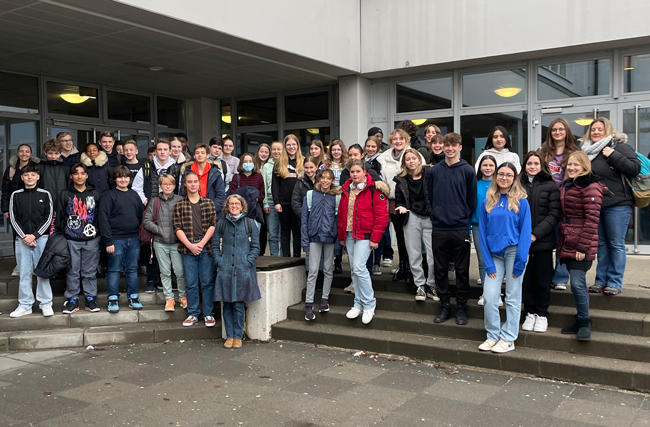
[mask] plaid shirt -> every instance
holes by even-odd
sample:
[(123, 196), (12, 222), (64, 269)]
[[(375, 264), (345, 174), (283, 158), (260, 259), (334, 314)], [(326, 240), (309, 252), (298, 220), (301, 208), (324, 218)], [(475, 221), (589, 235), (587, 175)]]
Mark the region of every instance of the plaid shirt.
[[(183, 231), (190, 242), (194, 241), (192, 222), (192, 210), (191, 203), (187, 197), (185, 197), (175, 205), (173, 225), (175, 234), (179, 230)], [(202, 228), (205, 234), (211, 226), (216, 227), (217, 217), (214, 202), (209, 199), (204, 197), (200, 197), (199, 204), (201, 208)], [(179, 242), (178, 251), (188, 255), (192, 255), (191, 251), (183, 244)], [(212, 238), (204, 245), (208, 255), (212, 256), (211, 242)]]

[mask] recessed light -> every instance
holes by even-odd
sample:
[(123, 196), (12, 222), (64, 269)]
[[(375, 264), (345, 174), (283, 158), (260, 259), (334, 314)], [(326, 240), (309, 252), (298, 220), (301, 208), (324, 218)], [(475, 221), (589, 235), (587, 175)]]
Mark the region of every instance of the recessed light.
[(164, 67), (157, 66), (153, 66), (149, 68), (152, 71), (163, 71), (164, 69)]

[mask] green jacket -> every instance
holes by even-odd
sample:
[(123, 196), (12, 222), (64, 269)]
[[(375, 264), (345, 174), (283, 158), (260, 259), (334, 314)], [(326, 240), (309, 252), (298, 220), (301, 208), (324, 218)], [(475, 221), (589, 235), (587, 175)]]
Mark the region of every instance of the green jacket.
[(269, 158), (267, 162), (263, 167), (262, 172), (265, 188), (265, 197), (263, 201), (263, 207), (267, 208), (274, 205), (273, 200), (271, 189), (272, 176), (273, 172), (274, 164), (274, 158)]

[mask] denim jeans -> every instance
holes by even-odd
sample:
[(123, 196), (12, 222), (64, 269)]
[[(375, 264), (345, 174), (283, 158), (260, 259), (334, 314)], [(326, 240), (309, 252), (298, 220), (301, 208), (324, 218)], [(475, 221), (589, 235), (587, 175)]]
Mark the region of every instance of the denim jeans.
[[(20, 307), (26, 309), (31, 309), (35, 301), (32, 286), (32, 274), (40, 259), (48, 239), (48, 235), (44, 235), (36, 239), (36, 247), (30, 247), (23, 243), (21, 239), (17, 237), (15, 241), (15, 252), (17, 264), (19, 268), (20, 274), (18, 294), (18, 302)], [(45, 279), (37, 276), (37, 287), (36, 298), (40, 303), (39, 308), (46, 306), (52, 306), (52, 302), (53, 296), (49, 279)]]
[(266, 221), (268, 232), (268, 240), (269, 248), (271, 256), (279, 256), (280, 223), (278, 214), (273, 205), (269, 205), (270, 213), (266, 215)]
[(569, 272), (565, 265), (561, 264), (559, 259), (560, 258), (556, 259), (554, 275), (553, 274), (552, 283), (555, 284), (568, 284), (570, 277)]
[(589, 297), (588, 288), (586, 282), (586, 271), (571, 269), (573, 270), (568, 270), (570, 275), (571, 284), (571, 288), (577, 313), (577, 318), (580, 320), (585, 320), (589, 318)]
[(153, 245), (155, 255), (158, 261), (162, 286), (165, 299), (170, 299), (174, 298), (172, 287), (171, 275), (172, 267), (176, 278), (177, 286), (179, 294), (179, 298), (186, 297), (185, 278), (181, 255), (178, 251), (178, 244), (165, 244), (158, 242), (154, 242)]
[(133, 294), (138, 294), (138, 279), (137, 275), (138, 261), (140, 250), (140, 240), (136, 237), (131, 238), (114, 240), (114, 254), (107, 253), (108, 259), (108, 266), (106, 276), (108, 292), (108, 296), (119, 296), (119, 290), (120, 273), (124, 269), (127, 285), (127, 293), (129, 296)]
[(371, 251), (369, 246), (370, 240), (354, 240), (351, 232), (347, 232), (346, 245), (351, 271), (352, 280), (355, 292), (354, 303), (354, 307), (363, 310), (375, 307), (376, 301), (372, 284), (371, 277), (366, 267), (366, 262)]
[(623, 277), (626, 265), (626, 255), (625, 240), (632, 211), (631, 206), (614, 206), (601, 208), (600, 219), (598, 230), (599, 239), (597, 255), (597, 265), (595, 283), (605, 287), (610, 286), (620, 290), (622, 287)]
[(212, 257), (208, 255), (205, 248), (198, 256), (181, 254), (185, 276), (186, 293), (188, 306), (188, 314), (198, 318), (201, 313), (201, 308), (199, 304), (200, 299), (199, 294), (199, 285), (201, 289), (201, 294), (203, 301), (203, 316), (213, 316), (214, 296), (214, 283), (213, 279), (214, 269), (214, 265)]
[(245, 302), (241, 301), (236, 302), (222, 302), (223, 306), (223, 318), (226, 334), (226, 338), (230, 338), (241, 339), (243, 335), (243, 331), (245, 323)]
[(473, 240), (478, 262), (479, 274), (480, 280), (484, 285), (486, 278), (486, 272), (480, 245), (480, 237), (479, 224), (473, 222), (472, 227), (472, 234)]
[(389, 223), (383, 235), (382, 241), (383, 247), (381, 253), (384, 259), (388, 259), (392, 260), (394, 256), (394, 251), (392, 247), (390, 232), (390, 223)]
[[(483, 293), (485, 301), (484, 312), (484, 322), (487, 333), (487, 338), (496, 341), (502, 338), (506, 341), (514, 341), (518, 338), (520, 316), (522, 299), (522, 286), (523, 274), (515, 279), (512, 274), (517, 251), (517, 245), (507, 247), (503, 256), (498, 256), (491, 254), (496, 268), (496, 278), (493, 279), (486, 275), (486, 281), (483, 286)], [(499, 309), (498, 305), (502, 282), (504, 275), (506, 278), (506, 292), (505, 296), (506, 318), (505, 323), (501, 327)]]

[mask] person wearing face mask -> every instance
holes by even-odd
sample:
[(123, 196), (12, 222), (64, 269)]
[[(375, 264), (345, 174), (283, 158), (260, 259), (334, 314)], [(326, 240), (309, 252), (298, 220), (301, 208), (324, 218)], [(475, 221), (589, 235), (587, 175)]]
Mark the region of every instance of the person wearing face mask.
[(502, 126), (497, 126), (493, 128), (488, 136), (484, 151), (479, 156), (476, 162), (475, 167), (477, 173), (482, 156), (487, 155), (492, 155), (497, 161), (497, 167), (506, 162), (514, 164), (517, 169), (518, 174), (521, 170), (521, 165), (519, 157), (513, 150), (510, 137), (508, 131)]
[(237, 194), (243, 197), (246, 201), (248, 206), (246, 216), (254, 220), (260, 231), (263, 221), (263, 211), (262, 204), (265, 194), (264, 181), (262, 176), (257, 169), (254, 160), (254, 155), (251, 153), (245, 153), (241, 158), (238, 168), (238, 172), (233, 178), (230, 189), (230, 194)]

